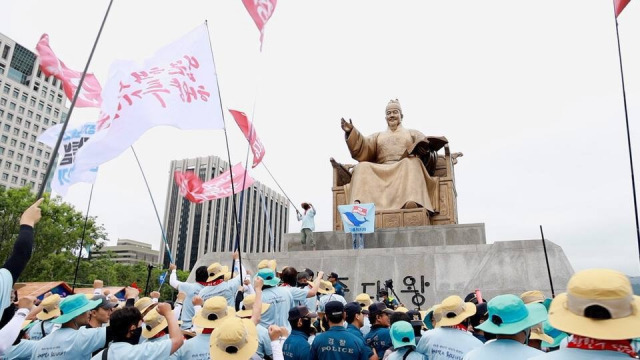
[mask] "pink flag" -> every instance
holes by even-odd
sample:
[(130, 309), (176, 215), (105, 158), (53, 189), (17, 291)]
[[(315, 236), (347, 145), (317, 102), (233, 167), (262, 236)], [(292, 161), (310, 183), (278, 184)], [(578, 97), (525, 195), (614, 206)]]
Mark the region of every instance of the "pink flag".
[(253, 163), (252, 168), (255, 168), (262, 160), (265, 154), (265, 149), (262, 143), (258, 137), (255, 129), (252, 124), (248, 119), (245, 113), (235, 110), (229, 110), (238, 125), (245, 136), (249, 142), (253, 155)]
[(243, 3), (250, 15), (254, 21), (260, 32), (260, 50), (262, 50), (262, 45), (264, 33), (264, 28), (267, 22), (270, 18), (274, 11), (276, 6), (277, 0), (242, 0)]
[(196, 203), (224, 198), (232, 195), (232, 193), (238, 193), (254, 184), (254, 179), (246, 173), (241, 163), (239, 163), (232, 167), (233, 175), (233, 184), (235, 192), (232, 191), (232, 186), (230, 173), (229, 169), (218, 176), (204, 183), (193, 171), (185, 172), (176, 171), (174, 174), (175, 181), (179, 188), (181, 194), (190, 201)]
[[(36, 47), (38, 53), (40, 58), (40, 67), (43, 73), (47, 76), (53, 76), (61, 81), (67, 98), (72, 99), (78, 87), (82, 72), (69, 69), (62, 61), (58, 59), (49, 45), (49, 38), (47, 34), (43, 34)], [(102, 102), (101, 93), (102, 89), (96, 77), (92, 74), (87, 73), (82, 84), (82, 89), (76, 101), (75, 106), (82, 107), (100, 107)]]
[(615, 12), (615, 13), (616, 19), (628, 4), (629, 4), (630, 0), (614, 0)]

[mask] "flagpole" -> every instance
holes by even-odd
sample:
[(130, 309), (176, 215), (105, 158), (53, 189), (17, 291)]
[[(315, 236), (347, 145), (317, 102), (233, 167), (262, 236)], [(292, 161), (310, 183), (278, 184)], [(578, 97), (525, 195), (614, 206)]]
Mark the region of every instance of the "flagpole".
[(132, 145), (131, 149), (141, 172), (144, 181), (148, 191), (157, 219), (158, 223), (160, 227), (163, 241), (171, 263), (174, 264), (174, 259), (171, 253), (164, 229), (161, 221), (159, 215), (158, 211), (147, 180), (144, 172), (138, 157)]
[(72, 293), (74, 292), (77, 279), (78, 271), (82, 253), (86, 230), (87, 226), (90, 207), (92, 199), (92, 196), (94, 188), (94, 184), (92, 184), (91, 187), (85, 218), (80, 246), (79, 252), (74, 273), (74, 278), (72, 286)]
[[(238, 217), (236, 209), (235, 189), (232, 168), (232, 164), (230, 154), (229, 144), (224, 113), (224, 111), (222, 111), (223, 128), (225, 137), (225, 140), (228, 158), (230, 177), (231, 181), (232, 193), (233, 220), (236, 225), (236, 232), (239, 232), (238, 228)], [(238, 237), (235, 244), (235, 248), (238, 252), (239, 270), (240, 276), (242, 276), (241, 270), (242, 268), (242, 259), (240, 246)], [(205, 20), (205, 24), (207, 28), (207, 33), (209, 40), (211, 54), (215, 69), (215, 62), (208, 25), (208, 21)], [(218, 94), (220, 107), (222, 110), (222, 104), (219, 83), (216, 75), (216, 83), (218, 90)], [(235, 260), (233, 260), (231, 270), (231, 278), (233, 278), (234, 272), (234, 268)]]
[(283, 193), (284, 195), (298, 213), (300, 212), (295, 205), (287, 195), (282, 188), (275, 178), (269, 170), (264, 160), (261, 162), (263, 166), (267, 171), (278, 187)]
[(638, 215), (638, 210), (635, 180), (632, 152), (630, 134), (629, 120), (628, 115), (626, 95), (621, 49), (615, 5), (615, 2), (613, 2), (615, 25), (619, 59), (619, 63), (622, 89), (625, 118), (626, 132), (630, 167), (632, 188), (634, 209), (636, 230), (638, 249), (638, 255), (640, 260), (640, 225)]
[(41, 198), (45, 189), (47, 180), (49, 177), (53, 167), (55, 166), (57, 156), (60, 145), (70, 119), (78, 97), (82, 89), (82, 86), (89, 67), (96, 48), (103, 29), (113, 2), (113, 0), (110, 0), (102, 22), (83, 72), (81, 76), (76, 90), (73, 97), (68, 113), (61, 130), (52, 152), (52, 161), (50, 161), (47, 167), (44, 178), (37, 195), (36, 199)]
[(544, 236), (542, 227), (540, 224), (540, 229), (543, 247), (547, 270), (549, 279), (552, 296), (552, 298), (555, 298), (554, 286), (553, 285), (551, 273), (549, 263), (546, 246), (546, 242)]

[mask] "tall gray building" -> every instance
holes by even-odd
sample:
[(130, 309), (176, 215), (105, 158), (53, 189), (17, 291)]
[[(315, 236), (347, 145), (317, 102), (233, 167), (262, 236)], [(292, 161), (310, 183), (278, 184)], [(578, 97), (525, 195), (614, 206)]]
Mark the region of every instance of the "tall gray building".
[[(173, 175), (175, 171), (195, 171), (204, 182), (211, 179), (228, 169), (228, 163), (215, 156), (171, 161), (164, 219), (164, 227), (167, 239), (178, 268), (190, 271), (198, 258), (209, 252), (217, 252), (232, 251), (235, 241), (236, 227), (234, 222), (232, 197), (195, 204), (181, 196)], [(240, 247), (243, 252), (255, 253), (281, 251), (282, 235), (288, 230), (288, 203), (286, 197), (256, 181), (253, 186), (233, 196), (238, 207), (242, 199), (241, 211), (237, 214), (240, 224)], [(169, 264), (169, 257), (162, 243), (160, 257), (165, 269)]]
[(0, 32), (0, 188), (10, 188), (28, 186), (36, 190), (44, 180), (44, 176), (49, 161), (51, 161), (52, 149), (36, 140), (38, 136), (49, 127), (61, 122), (66, 118), (67, 111), (65, 94), (62, 88), (62, 83), (53, 77), (45, 77), (39, 69), (39, 60), (36, 54)]

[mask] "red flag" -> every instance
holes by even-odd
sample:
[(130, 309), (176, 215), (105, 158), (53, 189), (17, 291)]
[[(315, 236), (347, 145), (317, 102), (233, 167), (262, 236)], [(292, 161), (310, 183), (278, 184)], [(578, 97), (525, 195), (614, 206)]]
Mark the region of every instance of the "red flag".
[(249, 141), (253, 155), (253, 163), (252, 168), (255, 168), (262, 160), (265, 154), (265, 149), (262, 143), (258, 137), (255, 129), (252, 124), (248, 119), (245, 113), (235, 110), (229, 110), (238, 125), (248, 141)]
[(131, 283), (130, 287), (134, 288), (138, 290), (140, 290), (136, 282), (132, 282), (134, 283)]
[[(40, 67), (43, 73), (47, 76), (53, 76), (61, 81), (67, 98), (72, 99), (77, 89), (79, 81), (83, 73), (81, 72), (69, 69), (61, 60), (59, 60), (49, 45), (49, 38), (47, 34), (43, 34), (36, 47), (40, 60)], [(100, 107), (102, 102), (101, 93), (102, 89), (96, 77), (92, 74), (87, 73), (82, 85), (82, 90), (77, 99), (75, 106), (82, 107)]]
[(630, 0), (614, 0), (615, 12), (615, 13), (616, 19), (628, 4), (629, 4)]
[(247, 174), (241, 163), (239, 163), (232, 167), (233, 175), (233, 192), (232, 189), (232, 183), (229, 169), (207, 182), (203, 182), (193, 171), (184, 172), (176, 171), (174, 174), (174, 178), (179, 188), (181, 194), (190, 201), (196, 203), (224, 198), (230, 196), (234, 193), (238, 193), (254, 184), (255, 180)]
[(276, 6), (277, 0), (242, 0), (245, 7), (254, 21), (260, 32), (260, 50), (262, 50), (262, 45), (264, 33), (264, 27), (272, 15), (274, 10)]

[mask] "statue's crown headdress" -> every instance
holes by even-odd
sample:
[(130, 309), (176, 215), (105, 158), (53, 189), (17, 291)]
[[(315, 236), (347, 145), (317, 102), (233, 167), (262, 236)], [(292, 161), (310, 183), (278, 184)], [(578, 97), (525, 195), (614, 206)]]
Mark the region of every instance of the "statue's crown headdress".
[(401, 106), (398, 99), (393, 99), (389, 101), (386, 107), (386, 111), (390, 109), (398, 109), (401, 113), (402, 111)]

